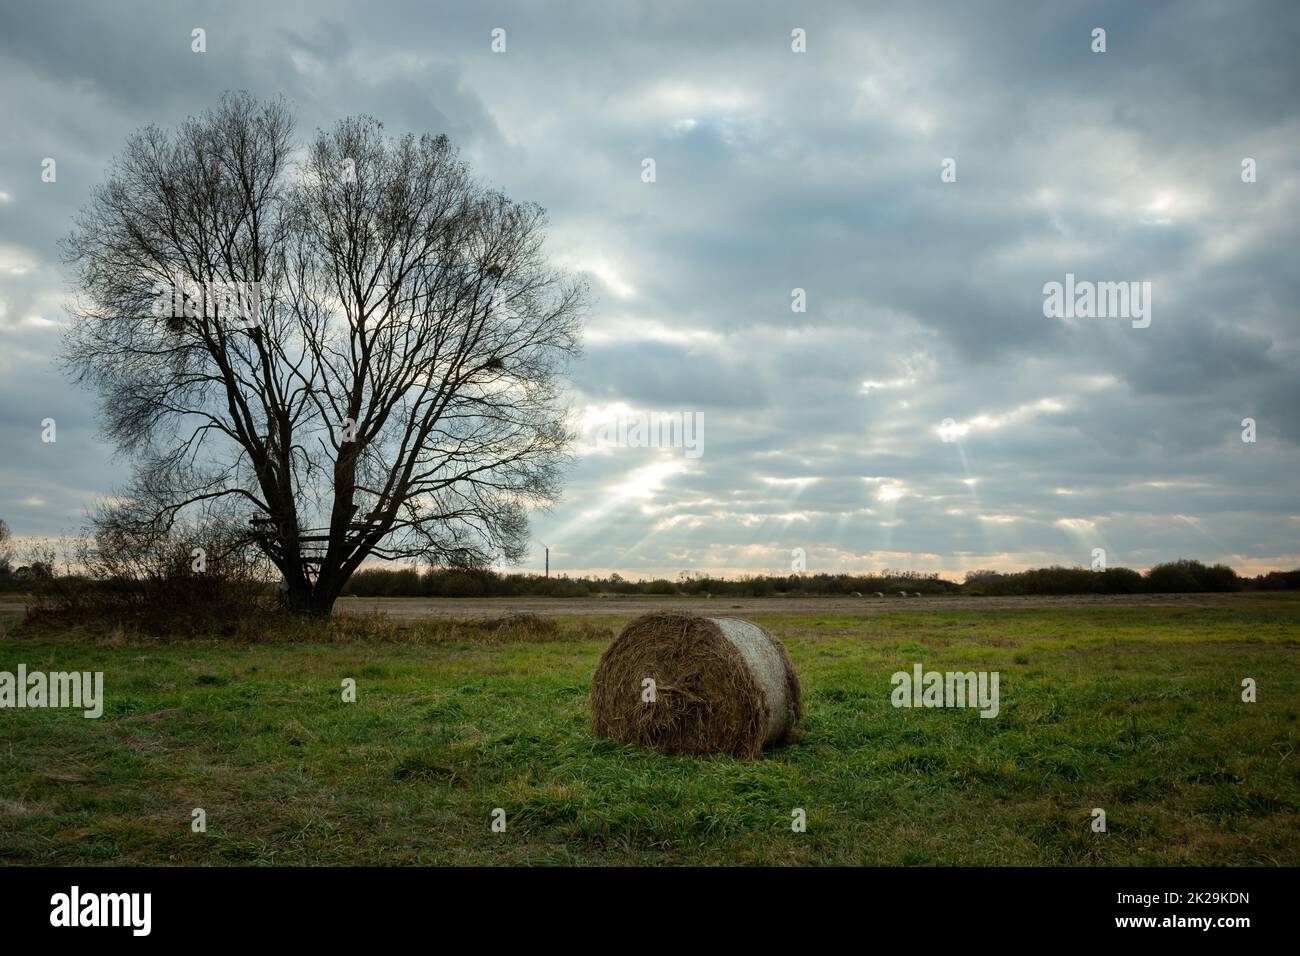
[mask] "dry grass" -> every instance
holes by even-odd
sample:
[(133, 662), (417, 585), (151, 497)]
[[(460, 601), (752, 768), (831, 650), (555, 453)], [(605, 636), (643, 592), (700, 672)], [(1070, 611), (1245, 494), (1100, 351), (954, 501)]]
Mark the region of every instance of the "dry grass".
[(241, 620), (229, 625), (220, 637), (205, 629), (195, 632), (175, 632), (161, 637), (137, 631), (121, 624), (53, 625), (40, 616), (29, 619), (15, 638), (114, 647), (142, 644), (347, 644), (351, 643), (452, 644), (499, 644), (607, 640), (613, 635), (610, 625), (592, 620), (564, 621), (528, 613), (514, 613), (478, 618), (395, 619), (380, 611), (357, 615), (343, 611), (325, 619), (302, 617), (279, 613)]
[[(1230, 607), (1143, 607), (914, 610), (759, 619), (787, 647), (804, 685), (804, 737), (798, 745), (765, 751), (758, 760), (668, 755), (592, 737), (588, 705), (592, 672), (620, 619), (602, 618), (586, 640), (581, 621), (560, 620), (549, 634), (464, 620), (440, 632), (363, 641), (364, 622), (340, 641), (186, 642), (78, 643), (61, 634), (36, 640), (24, 627), (0, 644), (0, 670), (31, 667), (104, 671), (105, 714), (97, 721), (63, 709), (5, 711), (0, 730), (0, 864), (237, 865), (548, 864), (1207, 865), (1298, 865), (1300, 859), (1300, 603), (1293, 599)], [(1002, 710), (995, 720), (970, 710), (893, 708), (890, 675), (916, 662), (937, 670), (992, 669), (1002, 674)], [(1259, 702), (1242, 703), (1240, 679), (1259, 680)], [(207, 809), (208, 833), (192, 833), (190, 812)], [(357, 703), (339, 699), (344, 677), (358, 681)], [(491, 832), (491, 810), (507, 811), (508, 832)], [(1093, 833), (1091, 810), (1107, 811), (1108, 833)], [(793, 808), (807, 811), (807, 832), (791, 831)]]

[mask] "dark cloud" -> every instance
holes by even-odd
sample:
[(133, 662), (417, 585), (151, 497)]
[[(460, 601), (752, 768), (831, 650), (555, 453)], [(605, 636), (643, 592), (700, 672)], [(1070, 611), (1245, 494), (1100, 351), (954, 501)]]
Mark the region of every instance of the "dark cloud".
[[(0, 15), (0, 405), (0, 511), (19, 534), (58, 535), (125, 472), (96, 438), (94, 401), (52, 369), (67, 288), (55, 244), (131, 129), (173, 124), (233, 88), (294, 101), (303, 137), (349, 113), (375, 114), (394, 132), (448, 132), (487, 182), (550, 209), (552, 254), (569, 268), (587, 270), (598, 299), (573, 399), (587, 431), (566, 499), (534, 522), (555, 566), (642, 571), (788, 569), (791, 548), (805, 548), (810, 568), (893, 566), (940, 569), (1089, 560), (1092, 546), (1129, 565), (1182, 554), (1252, 566), (1299, 563), (1300, 377), (1298, 175), (1300, 9), (1289, 3), (885, 4), (595, 3), (582, 5), (301, 2), (32, 4)], [(1136, 330), (1125, 319), (1045, 319), (1041, 287), (1069, 273), (1090, 281), (1152, 281), (1153, 324)], [(704, 414), (704, 455), (649, 448), (595, 449), (591, 429), (612, 414), (657, 410)], [(58, 445), (41, 445), (39, 422), (58, 419)], [(791, 28), (807, 30), (808, 53), (790, 53)], [(190, 52), (192, 28), (207, 29), (208, 54)], [(58, 183), (40, 182), (40, 161), (58, 159)], [(507, 29), (508, 53), (489, 51), (492, 28)], [(1256, 158), (1260, 181), (1242, 184), (1240, 161)], [(1107, 29), (1107, 53), (1089, 52), (1092, 28)], [(1258, 443), (1240, 442), (1242, 418), (1257, 419)], [(940, 183), (940, 161), (957, 160), (957, 183)], [(657, 182), (640, 181), (643, 158), (656, 159)], [(791, 312), (792, 289), (804, 289), (808, 311)]]

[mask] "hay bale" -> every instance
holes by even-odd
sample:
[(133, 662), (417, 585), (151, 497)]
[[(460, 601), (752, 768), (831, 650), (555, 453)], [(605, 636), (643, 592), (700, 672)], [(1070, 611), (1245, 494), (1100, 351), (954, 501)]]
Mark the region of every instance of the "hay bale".
[[(790, 659), (779, 641), (751, 622), (730, 618), (709, 618), (687, 613), (647, 613), (628, 624), (604, 652), (593, 677), (591, 704), (593, 734), (598, 737), (639, 744), (666, 754), (729, 753), (742, 759), (756, 757), (764, 747), (793, 741), (802, 712), (801, 688)], [(655, 681), (655, 701), (643, 701), (645, 678)]]

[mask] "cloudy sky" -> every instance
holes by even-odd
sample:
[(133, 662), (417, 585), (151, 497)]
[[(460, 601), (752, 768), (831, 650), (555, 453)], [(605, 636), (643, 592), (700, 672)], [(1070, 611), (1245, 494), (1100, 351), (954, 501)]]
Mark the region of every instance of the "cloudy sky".
[[(428, 2), (10, 3), (0, 6), (0, 509), (16, 535), (52, 537), (75, 530), (86, 506), (124, 479), (127, 469), (98, 438), (94, 401), (51, 367), (70, 289), (56, 245), (130, 131), (149, 122), (170, 126), (234, 88), (293, 101), (303, 136), (350, 113), (372, 113), (392, 131), (447, 132), (485, 182), (549, 208), (553, 258), (590, 276), (594, 300), (583, 359), (573, 372), (574, 416), (584, 430), (563, 502), (534, 518), (538, 569), (545, 541), (555, 570), (616, 570), (626, 575), (790, 570), (793, 549), (804, 549), (808, 571), (901, 568), (959, 575), (969, 568), (1086, 564), (1101, 546), (1110, 563), (1138, 567), (1179, 555), (1226, 562), (1247, 571), (1300, 564), (1300, 5), (1291, 2), (939, 3), (622, 2), (437, 4)], [(1148, 328), (1123, 317), (1045, 317), (1043, 286), (1071, 274), (1081, 281), (1152, 283)], [(648, 412), (685, 413), (704, 423), (700, 455), (680, 448), (610, 447), (596, 440), (604, 423)], [(41, 442), (42, 419), (57, 420), (57, 442)], [(207, 53), (191, 52), (191, 30), (205, 29)], [(44, 158), (57, 160), (57, 181), (41, 182)], [(1243, 183), (1242, 159), (1255, 160), (1256, 182)], [(1243, 442), (1243, 418), (1255, 419), (1256, 442)], [(792, 51), (793, 30), (805, 30), (807, 52)], [(492, 52), (493, 29), (505, 30), (505, 52)], [(1097, 27), (1105, 29), (1106, 52), (1092, 52)], [(955, 182), (943, 182), (944, 159), (955, 160)]]

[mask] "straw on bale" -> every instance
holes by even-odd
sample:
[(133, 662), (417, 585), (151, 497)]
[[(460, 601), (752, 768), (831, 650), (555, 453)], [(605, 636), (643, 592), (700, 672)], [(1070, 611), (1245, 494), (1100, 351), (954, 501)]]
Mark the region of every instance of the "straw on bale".
[[(604, 652), (593, 677), (591, 705), (594, 736), (642, 745), (666, 754), (730, 753), (740, 758), (755, 758), (764, 747), (792, 741), (802, 713), (801, 689), (791, 661), (781, 643), (756, 624), (738, 619), (704, 617), (686, 613), (647, 613), (628, 624)], [(654, 701), (646, 701), (646, 677), (654, 681)]]

